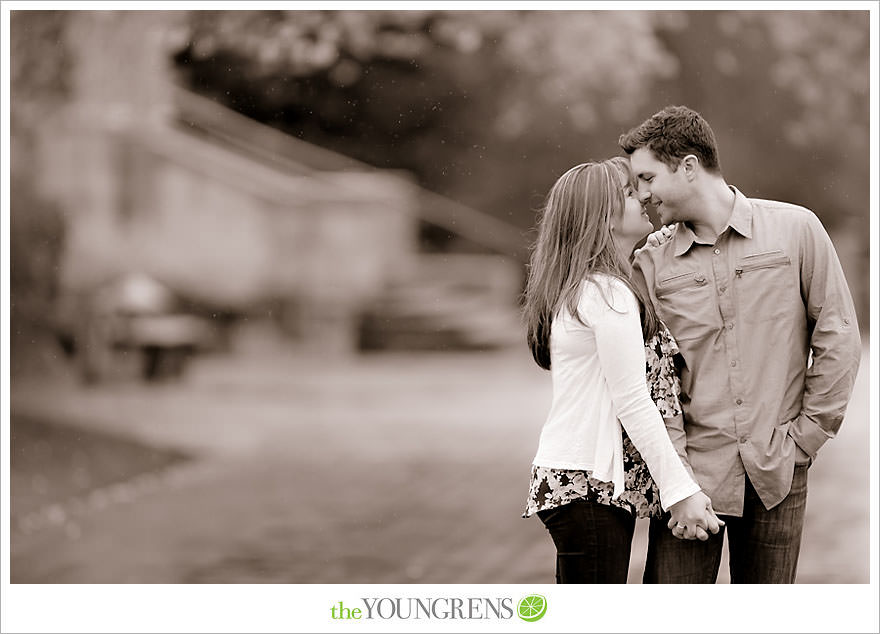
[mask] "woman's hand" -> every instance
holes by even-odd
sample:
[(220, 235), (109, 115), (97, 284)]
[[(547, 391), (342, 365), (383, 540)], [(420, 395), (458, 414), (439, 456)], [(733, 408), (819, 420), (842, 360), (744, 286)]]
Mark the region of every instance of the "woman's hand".
[(652, 233), (647, 237), (646, 246), (653, 247), (657, 247), (670, 240), (674, 234), (676, 226), (676, 224), (674, 223), (670, 225), (663, 225), (656, 231)]
[(637, 256), (642, 251), (649, 248), (656, 248), (672, 239), (675, 232), (676, 224), (674, 223), (670, 225), (663, 225), (656, 231), (647, 236), (645, 244), (641, 248), (634, 250), (633, 257)]
[(671, 517), (667, 525), (672, 531), (675, 537), (682, 539), (707, 541), (709, 533), (717, 534), (725, 523), (717, 517), (712, 507), (710, 498), (700, 491), (678, 502), (670, 507)]

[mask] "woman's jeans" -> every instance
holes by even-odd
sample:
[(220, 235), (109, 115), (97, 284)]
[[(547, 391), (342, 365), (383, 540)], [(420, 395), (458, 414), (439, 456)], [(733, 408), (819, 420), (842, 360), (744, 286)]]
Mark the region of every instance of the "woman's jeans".
[(539, 511), (538, 515), (551, 535), (557, 550), (556, 571), (556, 583), (626, 583), (635, 524), (635, 516), (623, 509), (582, 499), (578, 499), (558, 507)]

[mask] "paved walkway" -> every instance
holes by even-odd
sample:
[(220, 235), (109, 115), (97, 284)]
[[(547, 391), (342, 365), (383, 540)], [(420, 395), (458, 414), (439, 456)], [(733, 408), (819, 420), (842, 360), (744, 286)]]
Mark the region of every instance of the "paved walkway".
[[(196, 460), (101, 491), (86, 501), (47, 510), (29, 526), (14, 527), (11, 545), (11, 581), (46, 583), (190, 583), (552, 583), (554, 548), (538, 520), (520, 520), (530, 462), (551, 395), (549, 379), (520, 349), (492, 353), (364, 356), (336, 362), (265, 349), (260, 353), (200, 360), (182, 382), (163, 386), (133, 385), (87, 389), (68, 381), (16, 383), (12, 389), (12, 411), (76, 427), (106, 431), (156, 446), (191, 452)], [(868, 362), (865, 356), (854, 402), (839, 438), (828, 444), (811, 471), (811, 490), (799, 578), (800, 582), (868, 582)], [(639, 524), (630, 581), (637, 583), (643, 563), (644, 525)]]

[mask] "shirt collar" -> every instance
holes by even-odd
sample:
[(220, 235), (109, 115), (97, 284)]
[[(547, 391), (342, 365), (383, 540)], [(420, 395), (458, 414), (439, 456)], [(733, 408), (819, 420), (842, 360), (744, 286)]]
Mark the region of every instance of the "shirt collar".
[[(747, 239), (752, 237), (752, 221), (753, 213), (750, 201), (736, 187), (730, 186), (735, 195), (733, 209), (727, 224), (721, 233), (731, 228)], [(674, 250), (675, 256), (680, 256), (687, 252), (697, 240), (695, 233), (688, 223), (682, 222), (678, 224), (674, 239)]]

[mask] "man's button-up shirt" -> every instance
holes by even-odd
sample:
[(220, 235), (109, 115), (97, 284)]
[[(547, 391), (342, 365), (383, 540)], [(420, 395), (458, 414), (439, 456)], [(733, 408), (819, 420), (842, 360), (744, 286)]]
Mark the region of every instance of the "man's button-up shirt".
[(747, 198), (734, 187), (735, 203), (727, 226), (711, 245), (701, 243), (688, 224), (679, 223), (672, 238), (659, 247), (642, 249), (634, 263), (636, 283), (643, 283), (659, 315), (676, 338), (686, 365), (682, 373), (682, 400), (685, 419), (686, 447), (677, 447), (719, 513), (741, 516), (746, 474), (768, 510), (780, 502), (790, 490), (797, 445), (812, 458), (824, 442), (835, 435), (846, 411), (862, 351), (852, 299), (833, 245), (817, 217), (808, 209), (784, 203)]

